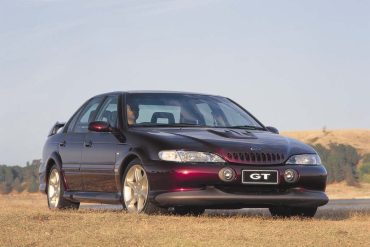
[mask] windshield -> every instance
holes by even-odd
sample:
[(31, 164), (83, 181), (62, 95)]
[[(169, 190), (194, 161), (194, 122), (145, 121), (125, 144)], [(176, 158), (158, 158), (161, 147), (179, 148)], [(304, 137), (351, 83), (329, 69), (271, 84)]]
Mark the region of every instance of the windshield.
[(218, 127), (248, 128), (251, 129), (264, 129), (253, 117), (233, 102), (226, 98), (215, 96), (169, 93), (133, 93), (127, 95), (127, 118), (129, 126), (161, 126), (172, 127), (181, 126)]

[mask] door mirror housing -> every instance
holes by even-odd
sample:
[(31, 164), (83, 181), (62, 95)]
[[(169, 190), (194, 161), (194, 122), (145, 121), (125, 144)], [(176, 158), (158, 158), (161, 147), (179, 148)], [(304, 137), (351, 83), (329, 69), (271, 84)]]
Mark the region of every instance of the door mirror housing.
[(277, 134), (279, 134), (279, 130), (277, 128), (269, 126), (267, 126), (266, 129), (270, 132)]
[(112, 132), (113, 130), (108, 122), (100, 121), (94, 121), (89, 124), (88, 129), (89, 131), (100, 132)]

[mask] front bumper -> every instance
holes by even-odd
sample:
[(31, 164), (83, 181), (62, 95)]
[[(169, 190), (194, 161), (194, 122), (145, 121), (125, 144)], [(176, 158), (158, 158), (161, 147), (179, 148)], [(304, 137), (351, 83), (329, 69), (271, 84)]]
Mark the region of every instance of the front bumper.
[[(286, 190), (292, 188), (302, 188), (315, 191), (325, 191), (326, 186), (327, 172), (323, 166), (310, 166), (288, 165), (262, 166), (248, 166), (233, 164), (182, 164), (167, 162), (153, 162), (144, 164), (150, 183), (150, 188), (153, 193), (159, 193), (172, 191), (176, 191), (182, 188), (187, 189), (200, 189), (209, 186), (220, 186), (239, 187), (241, 186), (247, 188), (251, 186), (242, 185), (242, 170), (274, 170), (278, 171), (280, 184), (274, 186), (274, 187)], [(226, 183), (219, 178), (219, 171), (225, 167), (232, 168), (236, 173), (235, 180)], [(286, 183), (283, 176), (286, 169), (293, 169), (298, 173), (299, 177), (295, 183)]]
[(154, 199), (158, 205), (165, 207), (174, 206), (193, 206), (209, 208), (236, 208), (251, 207), (266, 208), (274, 206), (310, 207), (318, 207), (326, 204), (329, 200), (325, 193), (321, 191), (313, 191), (300, 188), (293, 188), (282, 193), (270, 194), (236, 194), (226, 193), (214, 187), (207, 187), (207, 189), (195, 191), (171, 192), (159, 194)]
[[(144, 163), (149, 180), (151, 193), (150, 194), (150, 200), (154, 203), (164, 207), (179, 206), (201, 206), (207, 208), (232, 208), (255, 207), (288, 206), (300, 206), (311, 207), (324, 205), (328, 202), (328, 198), (325, 193), (327, 173), (326, 169), (322, 166), (277, 165), (261, 166), (248, 166), (229, 163), (225, 164), (180, 164), (165, 162), (155, 162), (151, 163)], [(257, 170), (274, 170), (278, 171), (279, 177), (279, 183), (275, 185), (254, 185), (242, 183), (242, 170)], [(233, 168), (236, 173), (235, 179), (229, 182), (222, 181), (218, 175), (220, 170), (225, 167)], [(298, 173), (299, 177), (295, 183), (286, 183), (283, 176), (285, 169), (293, 169)]]

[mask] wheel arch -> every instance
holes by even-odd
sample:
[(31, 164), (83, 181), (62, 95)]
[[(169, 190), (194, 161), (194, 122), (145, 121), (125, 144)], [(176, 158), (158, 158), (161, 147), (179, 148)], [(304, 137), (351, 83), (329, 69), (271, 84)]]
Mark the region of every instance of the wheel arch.
[(122, 183), (122, 181), (121, 180), (124, 173), (130, 162), (136, 159), (139, 159), (141, 163), (142, 161), (142, 156), (137, 152), (131, 152), (126, 155), (126, 156), (119, 164), (118, 168), (116, 170), (115, 178), (116, 180), (117, 188), (119, 192), (121, 191)]

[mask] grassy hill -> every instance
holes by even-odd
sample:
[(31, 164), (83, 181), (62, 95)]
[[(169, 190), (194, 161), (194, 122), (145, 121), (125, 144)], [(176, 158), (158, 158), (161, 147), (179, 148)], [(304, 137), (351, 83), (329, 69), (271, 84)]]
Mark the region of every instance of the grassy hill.
[(327, 130), (323, 129), (324, 130), (301, 131), (282, 132), (282, 135), (294, 138), (302, 141), (315, 147), (322, 159), (324, 164), (328, 170), (329, 177), (328, 178), (329, 183), (346, 181), (349, 185), (356, 185), (358, 181), (366, 182), (370, 183), (370, 130), (366, 129)]
[(344, 130), (327, 130), (297, 131), (293, 131), (281, 132), (282, 135), (297, 139), (309, 144), (315, 145), (320, 144), (327, 148), (332, 143), (349, 145), (355, 148), (359, 154), (364, 155), (370, 153), (370, 129), (346, 129)]

